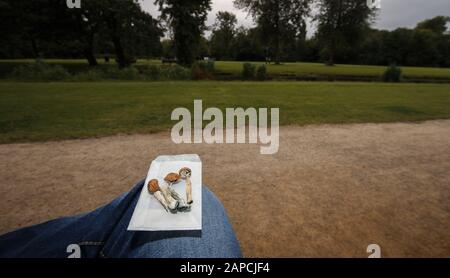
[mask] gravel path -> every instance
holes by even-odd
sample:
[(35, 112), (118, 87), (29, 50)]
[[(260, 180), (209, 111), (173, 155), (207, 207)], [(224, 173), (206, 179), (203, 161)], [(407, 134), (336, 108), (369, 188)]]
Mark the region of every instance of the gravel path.
[(151, 160), (160, 154), (199, 153), (204, 163), (204, 183), (208, 184), (225, 205), (246, 257), (367, 257), (365, 248), (372, 243), (380, 244), (384, 257), (450, 257), (450, 120), (417, 123), (293, 126), (281, 128), (280, 152), (273, 156), (260, 155), (258, 145), (174, 145), (170, 140), (169, 133), (146, 135), (119, 136), (96, 139), (40, 143), (0, 145), (0, 212), (1, 216), (0, 233), (55, 218), (88, 211), (108, 202), (118, 195), (128, 190), (146, 174)]

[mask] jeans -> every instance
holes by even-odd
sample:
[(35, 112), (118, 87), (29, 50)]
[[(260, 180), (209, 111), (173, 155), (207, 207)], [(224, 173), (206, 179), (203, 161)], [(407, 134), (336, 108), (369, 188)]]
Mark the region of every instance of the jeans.
[(141, 181), (129, 192), (119, 197), (109, 204), (92, 212), (77, 216), (58, 219), (34, 226), (18, 230), (0, 237), (0, 258), (68, 258), (74, 251), (67, 247), (75, 245), (78, 254), (83, 258), (99, 258), (103, 257), (124, 258), (238, 258), (242, 256), (240, 248), (223, 206), (214, 194), (204, 186), (202, 190), (203, 198), (202, 210), (203, 231), (185, 231), (141, 232), (127, 231), (128, 225), (145, 181)]

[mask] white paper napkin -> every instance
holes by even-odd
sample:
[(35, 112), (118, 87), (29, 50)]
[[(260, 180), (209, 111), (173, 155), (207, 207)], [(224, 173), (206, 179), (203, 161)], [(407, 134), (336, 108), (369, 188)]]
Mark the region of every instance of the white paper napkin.
[[(143, 188), (129, 224), (128, 230), (133, 231), (162, 231), (185, 230), (202, 230), (202, 163), (198, 155), (178, 155), (176, 156), (159, 156), (152, 162)], [(189, 212), (179, 212), (175, 214), (166, 211), (154, 196), (150, 195), (147, 188), (148, 182), (153, 179), (157, 179), (161, 187), (166, 185), (164, 178), (168, 173), (177, 173), (182, 167), (189, 167), (192, 171), (191, 179), (193, 199), (194, 201)], [(171, 187), (182, 197), (186, 200), (185, 181), (183, 180)]]

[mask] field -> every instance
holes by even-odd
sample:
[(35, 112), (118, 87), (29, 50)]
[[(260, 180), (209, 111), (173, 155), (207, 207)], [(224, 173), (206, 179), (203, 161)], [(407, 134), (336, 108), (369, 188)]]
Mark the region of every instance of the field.
[[(377, 81), (386, 69), (386, 66), (346, 65), (337, 65), (332, 67), (319, 63), (285, 63), (281, 65), (267, 64), (268, 76), (273, 79), (296, 80), (326, 81), (330, 80), (355, 81)], [(405, 81), (422, 82), (441, 82), (450, 83), (450, 68), (403, 67), (402, 68)], [(216, 61), (215, 66), (217, 73), (217, 78), (222, 79), (239, 79), (242, 71), (242, 66), (243, 62), (236, 62)], [(48, 59), (47, 63), (62, 65), (72, 72), (76, 72), (86, 70), (87, 65), (85, 60), (69, 59), (65, 60), (57, 59)], [(33, 60), (0, 60), (0, 77), (6, 77), (13, 67), (19, 65), (33, 62)], [(161, 65), (160, 60), (149, 60), (141, 59), (136, 64), (137, 68), (149, 65)], [(101, 67), (110, 66), (115, 66), (114, 61), (107, 64), (101, 59), (97, 59)], [(259, 65), (264, 63), (258, 62), (253, 62), (254, 64)]]
[[(386, 68), (381, 66), (355, 65), (336, 65), (331, 67), (318, 63), (285, 63), (281, 65), (276, 65), (272, 64), (268, 66), (268, 73), (276, 75), (321, 75), (366, 76), (380, 76)], [(432, 68), (410, 67), (403, 67), (404, 73), (406, 77), (433, 77), (450, 78), (450, 69), (446, 68)], [(221, 72), (238, 74), (242, 69), (241, 63), (235, 62), (217, 62), (217, 69)], [(259, 65), (264, 63), (255, 63)]]
[[(150, 160), (161, 154), (198, 153), (203, 160), (203, 182), (218, 196), (227, 211), (245, 256), (250, 257), (367, 257), (366, 246), (374, 242), (382, 246), (382, 257), (450, 257), (449, 183), (450, 179), (450, 84), (270, 81), (265, 82), (221, 81), (126, 82), (120, 81), (85, 82), (17, 82), (1, 80), (0, 88), (0, 195), (4, 197), (0, 205), (0, 233), (56, 218), (90, 211), (109, 202), (128, 190), (146, 174)], [(192, 111), (194, 99), (203, 99), (203, 108), (280, 107), (280, 151), (272, 156), (260, 155), (259, 145), (239, 144), (173, 144), (168, 131), (175, 123), (170, 120), (171, 112), (178, 107), (185, 107)], [(317, 64), (287, 64), (279, 66), (269, 65), (269, 72), (279, 71), (279, 75), (293, 74), (380, 75), (384, 68), (367, 66), (345, 66), (327, 67)], [(430, 78), (444, 78), (450, 72), (446, 69), (404, 68), (405, 73)], [(218, 71), (238, 75), (241, 64), (221, 62), (215, 64)], [(86, 65), (80, 60), (56, 60), (52, 63), (65, 64), (73, 70), (85, 69)], [(159, 61), (139, 61), (139, 67)], [(1, 61), (1, 65), (18, 63)]]
[(334, 123), (352, 123), (414, 121), (450, 118), (450, 85), (426, 84), (343, 83), (301, 82), (212, 82), (111, 82), (89, 83), (62, 82), (58, 83), (22, 83), (0, 82), (0, 143), (56, 140), (108, 136), (118, 134), (151, 133), (170, 129), (175, 124), (170, 119), (172, 109), (179, 107), (186, 107), (193, 110), (193, 99), (203, 99), (203, 107), (217, 107), (223, 109), (230, 107), (280, 108), (280, 125), (300, 125)]

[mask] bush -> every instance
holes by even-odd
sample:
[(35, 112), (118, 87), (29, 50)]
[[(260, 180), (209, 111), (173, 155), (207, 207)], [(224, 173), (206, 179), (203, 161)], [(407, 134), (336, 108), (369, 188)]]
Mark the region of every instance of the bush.
[(70, 79), (73, 81), (77, 81), (81, 82), (86, 81), (100, 81), (104, 79), (104, 75), (105, 75), (103, 71), (96, 69), (92, 69), (85, 72), (82, 72), (77, 74), (72, 78)]
[(187, 80), (191, 79), (191, 71), (188, 69), (178, 65), (173, 65), (175, 66), (162, 67), (161, 70), (160, 79), (163, 80)]
[(402, 71), (400, 67), (397, 67), (394, 63), (387, 68), (382, 77), (383, 81), (386, 82), (400, 82), (402, 79)]
[(243, 69), (242, 76), (244, 80), (248, 80), (253, 79), (255, 78), (256, 66), (250, 63), (244, 63), (243, 65)]
[(257, 70), (256, 74), (256, 78), (261, 81), (263, 81), (267, 79), (267, 69), (266, 65), (262, 64), (264, 65), (260, 65)]
[(191, 68), (192, 78), (195, 80), (210, 79), (214, 79), (215, 71), (215, 64), (213, 61), (209, 61), (205, 62), (206, 61), (201, 61), (193, 64)]
[(113, 67), (107, 68), (105, 72), (104, 73), (104, 78), (108, 79), (127, 80), (138, 80), (142, 78), (138, 70), (134, 67), (130, 66), (122, 69), (116, 68), (118, 67)]
[(61, 66), (57, 65), (49, 65), (40, 60), (37, 60), (36, 63), (24, 65), (19, 66), (13, 70), (12, 74), (12, 78), (21, 80), (30, 81), (59, 81), (68, 79), (70, 76), (68, 72)]
[(161, 68), (158, 66), (154, 65), (150, 65), (146, 67), (141, 69), (141, 71), (143, 75), (146, 80), (156, 81), (161, 79)]

